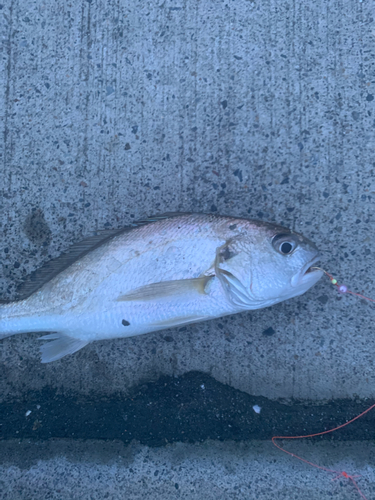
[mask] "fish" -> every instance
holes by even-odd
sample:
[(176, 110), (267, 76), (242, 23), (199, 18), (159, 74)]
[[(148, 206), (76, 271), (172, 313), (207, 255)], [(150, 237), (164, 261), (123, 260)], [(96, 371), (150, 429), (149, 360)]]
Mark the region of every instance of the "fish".
[(40, 347), (42, 364), (54, 361), (76, 352), (92, 342), (107, 339), (124, 338), (266, 307), (303, 294), (323, 276), (322, 270), (312, 268), (320, 258), (319, 250), (314, 243), (298, 233), (273, 223), (213, 214), (184, 213), (162, 215), (134, 224), (129, 227), (95, 234), (75, 245), (60, 257), (51, 261), (29, 277), (21, 287), (19, 300), (0, 304), (0, 339), (17, 334), (36, 332), (48, 333), (40, 338), (47, 341)]

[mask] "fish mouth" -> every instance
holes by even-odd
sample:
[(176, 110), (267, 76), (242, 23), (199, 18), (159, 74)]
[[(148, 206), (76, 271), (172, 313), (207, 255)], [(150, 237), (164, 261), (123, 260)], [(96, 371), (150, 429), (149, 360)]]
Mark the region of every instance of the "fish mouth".
[(323, 275), (323, 271), (314, 267), (316, 263), (320, 261), (320, 255), (318, 255), (311, 261), (306, 264), (302, 270), (300, 274), (300, 282), (304, 283), (313, 279), (317, 281)]
[(323, 274), (321, 270), (314, 268), (315, 264), (319, 261), (320, 255), (318, 254), (302, 268), (302, 270), (292, 278), (292, 286), (301, 287), (302, 285), (310, 287), (311, 286), (320, 279)]
[(307, 264), (303, 270), (302, 271), (302, 275), (305, 275), (309, 273), (314, 272), (317, 270), (316, 267), (312, 267), (320, 260), (318, 256), (317, 258), (313, 259), (313, 261)]

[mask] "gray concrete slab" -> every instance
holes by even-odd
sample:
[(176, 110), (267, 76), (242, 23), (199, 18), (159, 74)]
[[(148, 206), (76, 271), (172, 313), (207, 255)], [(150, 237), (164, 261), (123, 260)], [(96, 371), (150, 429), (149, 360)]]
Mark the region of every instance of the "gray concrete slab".
[[(8, 0), (0, 5), (2, 56), (0, 67), (0, 292), (3, 298), (13, 298), (15, 287), (29, 273), (95, 229), (121, 227), (147, 215), (169, 211), (199, 211), (258, 218), (285, 224), (313, 239), (324, 252), (323, 266), (353, 289), (375, 298), (373, 259), (375, 180), (375, 28), (373, 3), (359, 0), (252, 1), (92, 0), (77, 2)], [(255, 396), (312, 400), (375, 396), (373, 307), (351, 296), (338, 296), (328, 281), (323, 280), (305, 295), (265, 310), (135, 338), (94, 343), (73, 356), (46, 366), (39, 363), (37, 335), (19, 335), (0, 342), (0, 400), (23, 398), (44, 388), (63, 394), (89, 394), (94, 398), (128, 392), (143, 381), (149, 382), (164, 374), (178, 376), (193, 370), (207, 373), (217, 380)], [(269, 442), (182, 444), (153, 449), (133, 443), (129, 448), (118, 442), (53, 440), (49, 442), (0, 441), (0, 499), (146, 498), (223, 499), (353, 499), (359, 496), (351, 483), (311, 468), (276, 450)], [(374, 446), (367, 442), (328, 443), (293, 443), (293, 451), (313, 462), (360, 476), (358, 483), (368, 499), (375, 497)]]
[[(167, 211), (207, 211), (276, 221), (302, 232), (316, 242), (324, 252), (323, 265), (353, 289), (375, 297), (373, 255), (375, 176), (374, 68), (375, 32), (373, 3), (350, 0), (288, 2), (239, 0), (235, 1), (94, 1), (70, 2), (9, 0), (2, 5), (0, 26), (3, 46), (0, 93), (1, 131), (1, 218), (0, 277), (3, 296), (12, 296), (16, 282), (95, 228), (121, 227), (140, 217)], [(19, 394), (46, 386), (100, 394), (126, 390), (141, 381), (155, 379), (161, 374), (180, 374), (197, 369), (248, 393), (275, 398), (294, 397), (316, 399), (375, 395), (373, 308), (350, 296), (339, 297), (328, 281), (323, 281), (303, 296), (262, 311), (132, 339), (94, 343), (76, 355), (44, 367), (39, 363), (37, 335), (22, 335), (0, 342), (0, 394)], [(275, 333), (269, 336), (263, 334), (270, 326)]]
[[(334, 481), (336, 474), (315, 469), (280, 452), (269, 442), (254, 441), (245, 443), (227, 443), (209, 442), (199, 445), (175, 444), (162, 449), (156, 448), (152, 449), (135, 443), (129, 447), (124, 447), (120, 442), (52, 440), (48, 442), (0, 442), (0, 498), (16, 500), (89, 500), (103, 499), (152, 500), (180, 499), (193, 500), (274, 500), (321, 500), (329, 497), (338, 500), (351, 500), (360, 497), (349, 479), (340, 478)], [(359, 442), (337, 444), (328, 443), (295, 443), (286, 445), (288, 449), (318, 464), (350, 474), (361, 474), (356, 480), (363, 493), (369, 499), (375, 496), (375, 444)]]

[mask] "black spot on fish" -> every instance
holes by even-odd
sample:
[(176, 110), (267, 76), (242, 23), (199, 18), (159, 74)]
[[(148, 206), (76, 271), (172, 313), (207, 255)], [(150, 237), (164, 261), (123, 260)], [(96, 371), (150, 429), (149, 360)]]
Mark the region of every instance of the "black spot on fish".
[(124, 319), (122, 321), (122, 325), (127, 326), (131, 325), (130, 324), (129, 322)]
[(235, 224), (233, 224), (229, 226), (230, 231), (231, 230), (235, 230), (237, 227), (237, 225)]

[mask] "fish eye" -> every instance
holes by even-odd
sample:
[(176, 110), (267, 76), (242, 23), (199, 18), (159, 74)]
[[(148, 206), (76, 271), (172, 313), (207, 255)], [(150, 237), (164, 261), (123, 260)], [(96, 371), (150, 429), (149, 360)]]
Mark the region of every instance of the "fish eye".
[(281, 235), (277, 235), (273, 238), (272, 243), (274, 247), (280, 254), (285, 255), (290, 255), (296, 249), (297, 245), (297, 243), (294, 239), (290, 234), (279, 234)]
[(279, 248), (281, 253), (286, 254), (288, 254), (292, 252), (294, 248), (292, 243), (288, 242), (285, 242), (281, 243)]

